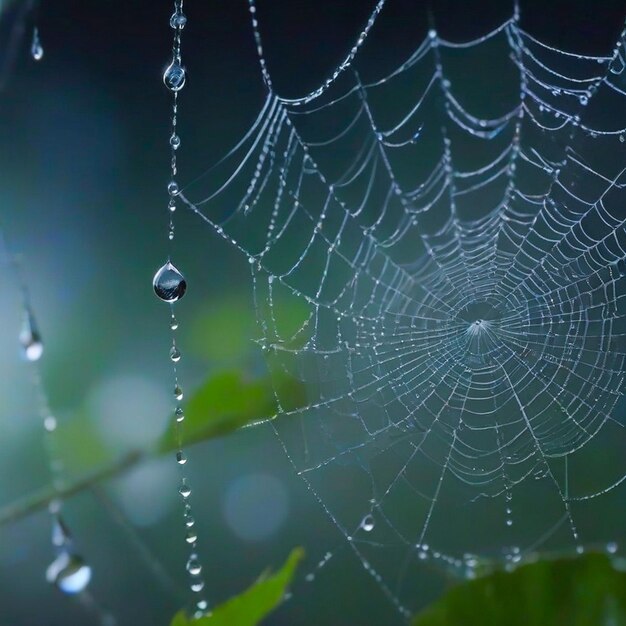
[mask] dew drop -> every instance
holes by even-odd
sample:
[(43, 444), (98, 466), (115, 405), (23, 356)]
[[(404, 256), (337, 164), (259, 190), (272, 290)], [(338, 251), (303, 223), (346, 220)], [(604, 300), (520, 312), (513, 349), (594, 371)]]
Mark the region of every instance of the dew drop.
[(185, 522), (185, 526), (188, 528), (192, 528), (193, 527), (195, 523), (195, 519), (191, 515), (187, 513), (184, 518)]
[(44, 50), (40, 41), (39, 32), (36, 26), (33, 31), (33, 34), (31, 46), (31, 56), (35, 61), (39, 61), (43, 58), (44, 54)]
[(163, 81), (166, 87), (171, 91), (176, 92), (183, 88), (186, 78), (186, 74), (184, 69), (177, 60), (174, 59), (166, 69), (163, 75)]
[(153, 287), (157, 297), (166, 302), (174, 302), (182, 298), (186, 291), (187, 285), (183, 276), (172, 263), (169, 261), (158, 270), (153, 279)]
[(184, 499), (188, 498), (191, 494), (191, 488), (187, 484), (185, 479), (183, 479), (182, 483), (179, 489), (179, 492)]
[(49, 416), (46, 416), (43, 423), (44, 425), (44, 429), (48, 432), (52, 432), (56, 430), (57, 426), (57, 421), (55, 417), (51, 415), (47, 415)]
[(172, 15), (170, 19), (170, 24), (171, 28), (181, 30), (186, 26), (187, 18), (183, 12), (178, 8)]
[(175, 411), (175, 416), (176, 420), (178, 423), (183, 422), (185, 418), (183, 410), (180, 406)]
[(170, 138), (170, 144), (173, 149), (176, 150), (179, 148), (181, 141), (179, 136), (175, 133), (173, 133)]
[(174, 396), (177, 401), (179, 401), (183, 399), (183, 392), (180, 386), (179, 385), (175, 385), (174, 390)]
[(55, 515), (53, 519), (51, 536), (52, 544), (57, 547), (62, 547), (71, 541), (71, 534), (62, 519), (59, 515)]
[(171, 360), (175, 363), (179, 362), (181, 358), (181, 354), (179, 350), (178, 350), (176, 346), (172, 346), (169, 353), (170, 357)]
[(617, 553), (618, 549), (618, 544), (615, 542), (609, 542), (606, 546), (606, 550), (608, 554), (613, 554)]
[(183, 452), (179, 450), (176, 454), (176, 459), (178, 464), (182, 465), (186, 464), (187, 460), (187, 459)]
[(198, 576), (202, 571), (202, 567), (198, 559), (198, 557), (195, 553), (190, 556), (186, 566), (187, 571), (193, 576)]
[(32, 362), (38, 361), (42, 356), (44, 348), (43, 343), (33, 316), (31, 312), (27, 310), (22, 329), (19, 336), (25, 358)]
[(197, 540), (197, 535), (193, 530), (189, 530), (186, 534), (185, 539), (187, 543), (192, 544), (196, 542)]
[(170, 324), (170, 328), (174, 331), (178, 329), (178, 322), (174, 315), (171, 316)]
[(191, 583), (190, 587), (192, 591), (197, 593), (201, 591), (204, 587), (205, 583), (201, 580), (198, 580)]
[(626, 141), (626, 136), (624, 134), (620, 134), (619, 136), (619, 140), (622, 144), (623, 143)]
[(369, 514), (365, 516), (361, 522), (361, 526), (364, 531), (366, 532), (370, 532), (374, 529), (375, 525), (375, 521), (372, 515), (370, 514)]
[(91, 578), (92, 573), (91, 569), (80, 556), (72, 554), (67, 551), (63, 551), (59, 555), (48, 567), (46, 573), (46, 577), (49, 582), (56, 585), (61, 591), (67, 594), (76, 594), (82, 592), (87, 586)]
[(206, 600), (200, 600), (196, 605), (199, 610), (204, 611), (208, 608), (208, 604)]

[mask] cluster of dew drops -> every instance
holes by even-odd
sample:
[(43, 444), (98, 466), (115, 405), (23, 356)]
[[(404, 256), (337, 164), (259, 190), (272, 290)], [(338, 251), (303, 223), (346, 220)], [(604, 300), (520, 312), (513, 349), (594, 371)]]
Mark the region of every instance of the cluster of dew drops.
[[(91, 568), (75, 550), (73, 538), (61, 516), (61, 502), (53, 499), (48, 508), (52, 518), (52, 544), (56, 553), (55, 558), (46, 570), (46, 579), (64, 593), (71, 594), (78, 594), (85, 590), (91, 579), (92, 573)], [(19, 339), (25, 359), (34, 364), (40, 360), (44, 351), (44, 345), (33, 314), (28, 305), (25, 309), (23, 326), (19, 335)], [(49, 435), (57, 429), (57, 422), (55, 417), (45, 410), (43, 420), (44, 429)], [(50, 461), (53, 465), (56, 461), (51, 457)]]
[[(180, 35), (188, 20), (182, 10), (182, 0), (176, 0), (174, 11), (170, 19), (170, 25), (174, 31), (174, 42), (171, 62), (164, 71), (163, 78), (164, 85), (174, 94), (172, 117), (172, 129), (169, 141), (172, 154), (171, 167), (172, 178), (166, 187), (170, 198), (168, 204), (170, 215), (169, 239), (174, 240), (174, 230), (172, 215), (176, 209), (176, 197), (179, 193), (179, 187), (174, 178), (176, 174), (176, 154), (181, 142), (176, 130), (177, 118), (177, 94), (185, 85), (186, 73), (181, 61), (180, 46)], [(171, 314), (170, 327), (173, 332), (178, 329), (178, 323), (174, 314), (173, 305), (185, 295), (187, 288), (186, 280), (182, 274), (169, 259), (155, 274), (153, 280), (153, 289), (158, 298), (172, 306)], [(190, 587), (193, 592), (201, 593), (205, 585), (202, 575), (202, 566), (196, 552), (197, 534), (194, 528), (195, 523), (190, 502), (191, 488), (183, 476), (179, 490), (184, 503), (184, 521), (186, 530), (185, 539), (192, 549), (186, 564), (186, 569), (190, 577)], [(174, 367), (174, 389), (173, 393), (176, 404), (174, 413), (177, 424), (184, 422), (184, 412), (181, 404), (183, 392), (178, 382), (176, 364), (182, 359), (173, 334), (169, 355)], [(209, 605), (203, 597), (196, 603), (197, 611), (196, 616), (202, 616)], [(179, 442), (179, 448), (176, 454), (176, 461), (181, 467), (188, 462)]]

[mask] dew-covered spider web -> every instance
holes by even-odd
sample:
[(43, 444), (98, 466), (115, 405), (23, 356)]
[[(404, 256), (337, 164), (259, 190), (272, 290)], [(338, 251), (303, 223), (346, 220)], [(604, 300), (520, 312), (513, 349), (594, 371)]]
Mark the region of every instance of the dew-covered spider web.
[(516, 561), (536, 550), (580, 549), (617, 540), (624, 521), (625, 446), (623, 389), (626, 321), (626, 65), (624, 33), (601, 57), (553, 48), (526, 31), (518, 9), (498, 27), (471, 41), (448, 41), (433, 22), (391, 72), (377, 73), (360, 62), (386, 9), (380, 0), (349, 52), (321, 86), (300, 99), (285, 99), (276, 94), (263, 50), (261, 9), (250, 0), (250, 14), (268, 96), (253, 126), (223, 160), (181, 190), (180, 199), (197, 217), (242, 251), (250, 262), (262, 344), (273, 372), (283, 372), (306, 383), (306, 407), (278, 393), (279, 415), (270, 423), (294, 467), (380, 589), (403, 615), (415, 608), (415, 589), (427, 574), (427, 562), (470, 572), (477, 555)]

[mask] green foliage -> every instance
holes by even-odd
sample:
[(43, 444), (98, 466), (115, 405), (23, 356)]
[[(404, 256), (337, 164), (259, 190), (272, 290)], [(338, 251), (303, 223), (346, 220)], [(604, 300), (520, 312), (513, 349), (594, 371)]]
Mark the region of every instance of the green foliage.
[[(205, 382), (193, 395), (185, 407), (185, 419), (182, 431), (184, 444), (189, 444), (227, 434), (248, 424), (273, 417), (277, 413), (276, 393), (280, 398), (284, 395), (294, 399), (297, 405), (302, 406), (305, 400), (304, 391), (300, 383), (284, 374), (276, 375), (272, 378), (268, 376), (254, 380), (247, 380), (242, 373), (235, 371), (228, 371), (216, 374)], [(158, 448), (160, 452), (170, 451), (177, 446), (174, 425), (163, 438)]]
[(272, 611), (282, 602), (287, 589), (293, 578), (296, 568), (303, 557), (303, 552), (302, 548), (296, 548), (290, 555), (281, 569), (274, 574), (266, 572), (250, 587), (245, 591), (213, 609), (210, 615), (199, 618), (188, 618), (183, 610), (177, 613), (171, 622), (171, 626), (256, 626)]
[(511, 573), (499, 571), (484, 577), (454, 587), (442, 598), (414, 619), (412, 626), (626, 626), (626, 573), (615, 568), (613, 560), (602, 554), (590, 554), (583, 557), (539, 561), (521, 566)]

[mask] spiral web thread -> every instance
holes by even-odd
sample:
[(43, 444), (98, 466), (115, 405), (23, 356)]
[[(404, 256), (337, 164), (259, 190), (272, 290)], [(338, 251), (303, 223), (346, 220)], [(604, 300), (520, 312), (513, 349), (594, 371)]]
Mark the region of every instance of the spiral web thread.
[[(283, 99), (274, 92), (264, 56), (254, 0), (249, 0), (254, 33), (268, 94), (262, 109), (248, 133), (219, 163), (180, 192), (182, 203), (249, 257), (263, 347), (275, 372), (283, 371), (307, 383), (308, 403), (304, 408), (279, 395), (279, 415), (270, 423), (295, 468), (377, 584), (403, 615), (412, 610), (410, 596), (427, 560), (470, 573), (478, 555), (505, 556), (512, 564), (534, 549), (586, 545), (612, 539), (613, 526), (593, 523), (602, 501), (624, 488), (624, 420), (617, 408), (623, 391), (626, 263), (626, 143), (626, 66), (624, 32), (609, 55), (596, 57), (560, 50), (542, 43), (522, 28), (518, 9), (503, 25), (475, 40), (460, 43), (444, 40), (433, 27), (413, 53), (388, 75), (366, 79), (355, 70), (361, 48), (384, 4), (379, 2), (354, 47), (324, 84), (301, 99)], [(469, 78), (481, 74), (489, 79), (488, 93)]]

